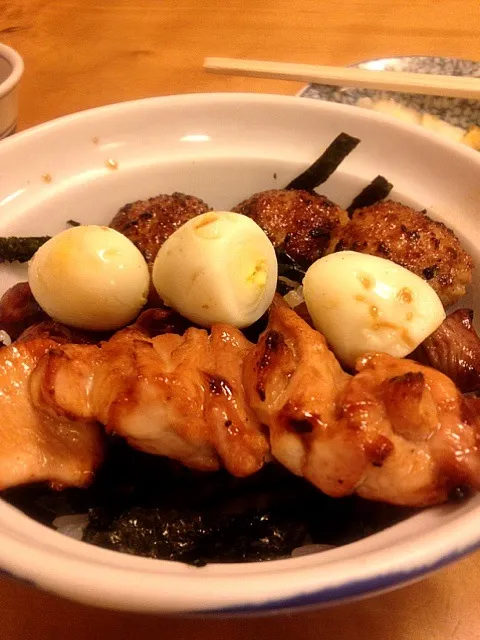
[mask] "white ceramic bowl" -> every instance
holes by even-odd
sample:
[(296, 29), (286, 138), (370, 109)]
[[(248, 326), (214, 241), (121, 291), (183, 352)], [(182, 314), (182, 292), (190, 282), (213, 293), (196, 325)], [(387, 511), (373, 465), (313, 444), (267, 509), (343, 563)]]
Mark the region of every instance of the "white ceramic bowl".
[[(198, 195), (219, 209), (226, 209), (255, 191), (283, 185), (314, 159), (341, 130), (360, 138), (362, 142), (321, 190), (343, 205), (367, 182), (381, 172), (395, 184), (394, 197), (425, 208), (455, 229), (480, 264), (480, 228), (478, 224), (480, 157), (478, 153), (443, 140), (427, 132), (372, 112), (330, 103), (284, 97), (256, 95), (212, 94), (160, 98), (115, 105), (66, 117), (14, 136), (0, 144), (0, 233), (46, 234), (60, 231), (69, 217), (84, 222), (106, 223), (119, 206), (134, 199), (177, 190)], [(480, 495), (468, 501), (424, 511), (384, 531), (347, 546), (309, 556), (255, 564), (212, 565), (199, 569), (178, 563), (128, 556), (72, 540), (37, 523), (0, 500), (0, 566), (7, 572), (40, 587), (77, 600), (106, 607), (155, 612), (238, 613), (268, 612), (336, 602), (394, 588), (416, 579), (475, 549), (480, 543)], [(21, 268), (1, 268), (0, 292), (23, 276)], [(478, 274), (467, 303), (480, 311)], [(112, 171), (108, 159), (119, 163)]]
[(18, 112), (18, 92), (20, 80), (23, 74), (24, 68), (23, 58), (12, 48), (0, 43), (0, 140), (14, 132), (17, 124)]

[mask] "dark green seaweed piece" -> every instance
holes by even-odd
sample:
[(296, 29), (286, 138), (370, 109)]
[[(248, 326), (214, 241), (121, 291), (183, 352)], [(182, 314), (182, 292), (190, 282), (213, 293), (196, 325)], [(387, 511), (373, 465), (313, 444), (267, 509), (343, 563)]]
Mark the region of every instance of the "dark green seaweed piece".
[(352, 217), (354, 210), (373, 205), (387, 197), (393, 188), (393, 185), (386, 179), (383, 176), (379, 175), (357, 195), (347, 209), (350, 218)]
[(283, 277), (301, 284), (302, 281), (305, 275), (305, 271), (302, 271), (288, 265), (283, 264), (279, 263), (278, 266), (278, 276)]
[(171, 509), (134, 507), (114, 518), (103, 509), (93, 510), (90, 514), (90, 522), (84, 533), (83, 540), (87, 542), (118, 551), (149, 557), (181, 561), (203, 567), (207, 562), (261, 561), (288, 556), (295, 547), (300, 546), (307, 540), (306, 528), (297, 522), (293, 523), (283, 510), (249, 510), (240, 514), (182, 511)]
[(296, 282), (301, 283), (305, 275), (305, 269), (287, 253), (282, 251), (277, 251), (278, 272), (278, 276), (282, 276)]
[(288, 190), (301, 190), (312, 191), (317, 187), (325, 182), (341, 163), (356, 147), (359, 144), (360, 140), (345, 133), (341, 133), (335, 139), (315, 162), (304, 172), (289, 183), (285, 188)]
[(39, 247), (46, 243), (52, 236), (42, 236), (40, 237), (0, 237), (0, 263), (5, 262), (26, 262), (31, 259)]
[(82, 223), (81, 223), (77, 221), (73, 220), (69, 219), (71, 220), (67, 220), (67, 224), (73, 227), (81, 226)]
[(259, 561), (285, 557), (296, 547), (306, 542), (331, 545), (347, 544), (383, 529), (412, 514), (415, 510), (366, 501), (356, 497), (330, 498), (303, 479), (295, 476), (279, 465), (271, 463), (249, 478), (235, 478), (224, 471), (205, 473), (189, 470), (172, 461), (133, 450), (123, 441), (109, 436), (107, 458), (89, 489), (50, 490), (46, 485), (18, 487), (2, 492), (0, 496), (30, 516), (50, 526), (55, 518), (62, 515), (90, 513), (90, 522), (84, 533), (84, 539), (94, 544), (132, 554), (174, 559), (200, 566), (206, 562)]

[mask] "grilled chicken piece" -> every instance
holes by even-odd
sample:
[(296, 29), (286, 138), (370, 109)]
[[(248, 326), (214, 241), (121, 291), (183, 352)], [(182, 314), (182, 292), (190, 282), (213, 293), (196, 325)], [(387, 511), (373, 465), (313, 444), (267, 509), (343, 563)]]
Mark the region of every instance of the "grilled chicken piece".
[(454, 488), (467, 486), (480, 489), (480, 423), (478, 412), (473, 409), (468, 399), (463, 398), (451, 380), (440, 372), (405, 359), (396, 359), (385, 354), (362, 357), (357, 363), (358, 374), (353, 377), (339, 403), (340, 425), (345, 429), (363, 431), (367, 437), (364, 447), (367, 460), (367, 465), (355, 492), (361, 497), (412, 506), (424, 506), (445, 502)]
[(222, 465), (235, 476), (248, 476), (262, 467), (269, 450), (267, 440), (255, 415), (247, 404), (242, 384), (243, 357), (253, 347), (237, 329), (222, 325), (215, 325), (210, 334), (203, 330), (190, 327), (183, 336), (168, 333), (149, 339), (143, 330), (133, 327), (117, 333), (110, 341), (98, 346), (65, 345), (47, 354), (35, 371), (32, 392), (36, 405), (54, 416), (74, 416), (79, 419), (96, 420), (105, 425), (107, 432), (123, 436), (133, 447), (152, 454), (163, 455), (179, 461), (188, 467), (205, 471), (218, 470)]
[(432, 334), (412, 353), (410, 357), (434, 368), (448, 376), (458, 387), (464, 393), (480, 391), (480, 339), (473, 325), (473, 311), (469, 309), (458, 309), (447, 316), (447, 317), (437, 330)]
[[(341, 368), (322, 335), (310, 327), (290, 308), (278, 305), (272, 309), (268, 326), (255, 349), (247, 354), (244, 367), (244, 384), (248, 402), (256, 412), (261, 422), (269, 426), (271, 452), (274, 457), (296, 475), (303, 476), (329, 495), (346, 495), (352, 491), (343, 489), (343, 484), (347, 485), (347, 465), (352, 465), (353, 480), (348, 485), (355, 486), (358, 453), (356, 445), (352, 450), (349, 434), (335, 434), (330, 425), (334, 425), (336, 420), (336, 398), (348, 383), (349, 377)], [(321, 449), (325, 444), (338, 453), (338, 469), (316, 468), (315, 441)]]
[(333, 236), (330, 252), (348, 250), (374, 255), (388, 259), (408, 269), (428, 281), (438, 294), (445, 308), (452, 305), (466, 293), (466, 287), (472, 280), (473, 261), (470, 255), (464, 251), (452, 230), (442, 223), (431, 219), (426, 213), (417, 211), (405, 205), (391, 201), (383, 201), (374, 205), (355, 211), (350, 222), (340, 228)]
[(207, 204), (198, 198), (180, 193), (174, 193), (170, 195), (163, 194), (145, 200), (141, 200), (126, 204), (120, 209), (109, 225), (130, 239), (143, 254), (148, 264), (152, 265), (159, 249), (168, 237), (178, 228), (192, 218), (211, 210)]
[(38, 339), (0, 348), (0, 490), (22, 484), (46, 481), (58, 489), (70, 486), (81, 487), (88, 485), (93, 478), (93, 472), (100, 463), (103, 455), (103, 437), (96, 424), (66, 417), (50, 417), (32, 405), (29, 389), (31, 373), (44, 355), (57, 346), (53, 340)]
[(266, 191), (255, 194), (235, 207), (233, 211), (243, 214), (253, 219), (265, 232), (276, 249), (287, 254), (303, 267), (307, 267), (326, 253), (332, 234), (338, 233), (342, 226), (348, 222), (348, 214), (325, 197), (314, 192), (299, 190), (287, 190), (283, 189)]
[(464, 485), (480, 488), (479, 418), (467, 399), (463, 398), (452, 382), (443, 374), (409, 360), (396, 359), (387, 355), (372, 355), (361, 358), (357, 364), (359, 373), (352, 377), (344, 373), (320, 334), (312, 329), (293, 311), (283, 306), (272, 310), (269, 324), (257, 347), (247, 355), (244, 370), (244, 382), (248, 400), (262, 422), (269, 426), (272, 452), (275, 458), (294, 473), (304, 477), (329, 496), (340, 497), (355, 493), (364, 498), (411, 506), (423, 506), (444, 502), (452, 489)]

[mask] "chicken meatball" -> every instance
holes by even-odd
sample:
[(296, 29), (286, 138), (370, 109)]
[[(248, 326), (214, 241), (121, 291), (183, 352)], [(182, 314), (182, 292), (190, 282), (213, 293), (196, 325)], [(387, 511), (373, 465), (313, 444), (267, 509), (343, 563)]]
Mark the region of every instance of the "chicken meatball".
[(408, 269), (424, 279), (435, 289), (445, 307), (452, 305), (466, 293), (466, 287), (472, 280), (473, 261), (471, 257), (461, 246), (453, 231), (441, 222), (433, 220), (423, 211), (417, 211), (405, 205), (391, 201), (384, 201), (374, 205), (356, 210), (348, 224), (342, 227), (333, 235), (330, 252), (350, 250), (386, 258)]
[(329, 245), (332, 234), (338, 232), (342, 226), (349, 220), (346, 212), (323, 196), (312, 192), (301, 190), (270, 190), (255, 194), (235, 207), (233, 211), (243, 214), (253, 219), (265, 232), (276, 249), (286, 253), (301, 265), (307, 267), (316, 260), (324, 255)]
[(181, 193), (174, 193), (170, 195), (163, 194), (144, 200), (140, 200), (127, 204), (120, 209), (109, 225), (130, 239), (143, 254), (147, 262), (151, 266), (160, 247), (171, 234), (179, 227), (192, 218), (211, 210), (209, 206), (199, 198)]

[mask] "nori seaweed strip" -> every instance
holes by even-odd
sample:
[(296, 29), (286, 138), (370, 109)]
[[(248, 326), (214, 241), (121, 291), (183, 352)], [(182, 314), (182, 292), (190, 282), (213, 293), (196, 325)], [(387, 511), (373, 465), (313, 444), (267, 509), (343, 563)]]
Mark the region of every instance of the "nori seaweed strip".
[(27, 262), (34, 255), (38, 248), (47, 242), (52, 236), (42, 236), (40, 237), (0, 237), (0, 263), (5, 262)]
[(92, 509), (89, 513), (90, 522), (84, 532), (83, 540), (92, 544), (121, 552), (147, 557), (180, 561), (200, 567), (210, 562), (235, 562), (262, 561), (289, 556), (294, 548), (303, 545), (307, 539), (307, 528), (299, 512), (289, 513), (281, 504), (271, 509), (249, 509), (239, 514), (206, 510), (196, 511), (156, 508), (133, 507), (114, 517), (105, 509)]
[(358, 194), (347, 209), (350, 218), (351, 218), (355, 210), (375, 204), (386, 198), (393, 188), (393, 185), (386, 179), (383, 176), (379, 175)]
[(81, 223), (77, 221), (73, 220), (69, 219), (71, 220), (67, 220), (67, 224), (73, 227), (81, 226)]
[(279, 251), (277, 252), (278, 270), (278, 275), (283, 276), (297, 282), (301, 283), (305, 275), (305, 269), (298, 263), (288, 254), (285, 252)]
[(312, 191), (317, 187), (325, 182), (341, 163), (355, 148), (359, 144), (360, 140), (345, 133), (340, 133), (333, 141), (317, 160), (304, 172), (289, 183), (285, 188), (288, 190), (303, 190)]

